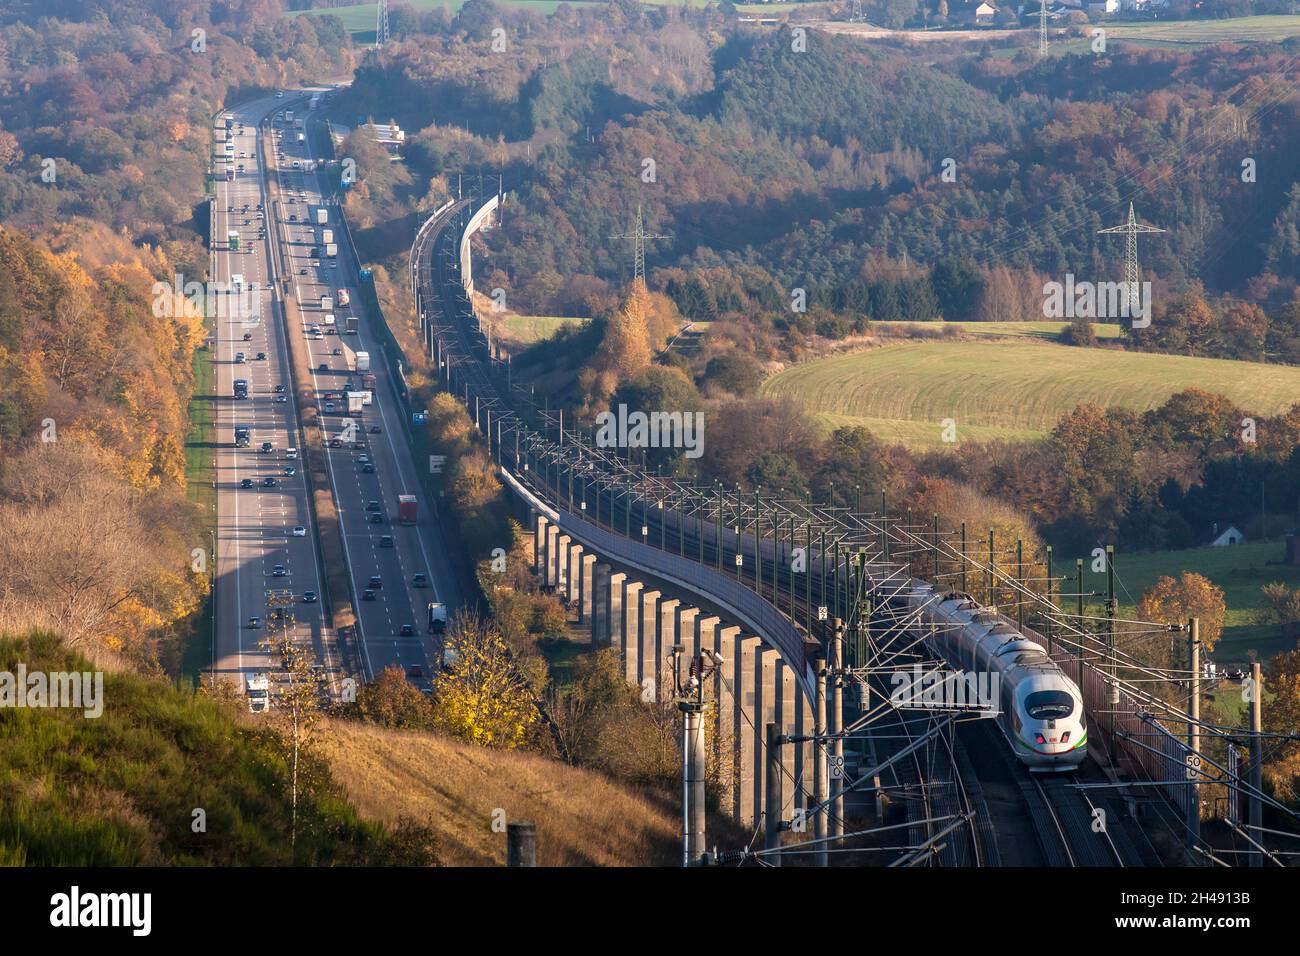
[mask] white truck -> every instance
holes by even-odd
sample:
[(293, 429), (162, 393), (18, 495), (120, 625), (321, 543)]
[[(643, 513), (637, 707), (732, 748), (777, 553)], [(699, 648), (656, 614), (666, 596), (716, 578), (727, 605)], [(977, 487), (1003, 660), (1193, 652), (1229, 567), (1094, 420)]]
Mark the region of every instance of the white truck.
[(314, 110), (318, 108), (322, 97), (318, 94), (314, 94), (310, 97), (309, 104), (309, 110)]
[(370, 370), (370, 357), (368, 352), (364, 351), (359, 351), (355, 353), (355, 367), (357, 372), (365, 372)]
[(333, 334), (337, 332), (336, 323), (336, 318), (333, 312), (325, 315), (323, 320), (324, 332), (327, 334)]
[(270, 679), (268, 674), (264, 673), (249, 674), (246, 680), (246, 694), (250, 711), (255, 712), (264, 712), (270, 709)]
[(334, 306), (333, 298), (328, 295), (322, 295), (320, 299), (320, 309), (327, 312), (332, 309)]
[(321, 234), (322, 236), (321, 242), (325, 244), (329, 244), (334, 242), (334, 235), (332, 229), (323, 229)]
[(347, 403), (347, 409), (348, 413), (354, 415), (362, 413), (364, 407), (369, 404), (369, 393), (364, 391), (347, 391), (345, 395)]
[(305, 133), (299, 132), (296, 137), (296, 141), (299, 143), (305, 143)]
[(318, 207), (316, 210), (316, 220), (317, 224), (325, 224), (329, 222), (328, 213), (328, 207)]
[(330, 242), (325, 244), (325, 254), (327, 258), (337, 258), (338, 247), (336, 243)]
[(286, 110), (284, 116), (285, 122), (293, 122), (294, 118), (294, 111), (290, 110)]
[(241, 294), (244, 289), (244, 277), (240, 274), (232, 274), (231, 279), (231, 292), (235, 294)]

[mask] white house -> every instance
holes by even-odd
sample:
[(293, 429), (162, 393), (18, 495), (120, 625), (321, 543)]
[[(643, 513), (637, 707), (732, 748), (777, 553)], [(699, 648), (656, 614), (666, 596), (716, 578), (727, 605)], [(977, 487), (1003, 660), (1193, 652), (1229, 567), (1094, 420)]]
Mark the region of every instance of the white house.
[(974, 13), (975, 23), (982, 24), (992, 23), (994, 18), (998, 12), (998, 8), (986, 0), (976, 7)]
[(1121, 7), (1120, 0), (1090, 0), (1087, 4), (1087, 11), (1090, 15), (1113, 14), (1119, 12)]
[(1210, 544), (1214, 547), (1224, 547), (1238, 544), (1245, 540), (1244, 534), (1234, 526), (1230, 525), (1223, 532), (1218, 534)]

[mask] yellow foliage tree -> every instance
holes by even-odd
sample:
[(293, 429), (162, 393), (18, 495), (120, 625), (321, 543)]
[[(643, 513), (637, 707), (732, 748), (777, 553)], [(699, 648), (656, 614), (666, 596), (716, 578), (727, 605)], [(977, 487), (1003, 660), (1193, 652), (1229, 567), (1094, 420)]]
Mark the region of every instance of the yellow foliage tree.
[(1138, 605), (1138, 614), (1144, 620), (1158, 622), (1183, 623), (1190, 617), (1199, 617), (1201, 641), (1207, 651), (1212, 651), (1221, 633), (1226, 608), (1223, 591), (1202, 575), (1192, 572), (1184, 572), (1178, 579), (1162, 575), (1153, 587), (1144, 593)]
[(450, 664), (437, 683), (434, 711), (436, 723), (443, 732), (478, 745), (498, 749), (517, 749), (529, 741), (539, 720), (538, 710), (525, 681), (511, 659), (506, 643), (492, 624), (474, 615), (459, 614), (448, 629), (446, 643)]

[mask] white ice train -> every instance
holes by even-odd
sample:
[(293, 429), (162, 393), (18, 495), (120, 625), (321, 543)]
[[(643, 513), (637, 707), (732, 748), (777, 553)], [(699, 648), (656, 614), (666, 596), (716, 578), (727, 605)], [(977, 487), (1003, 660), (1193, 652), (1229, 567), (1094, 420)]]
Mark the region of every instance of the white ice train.
[(927, 645), (957, 670), (973, 675), (996, 675), (1000, 704), (997, 722), (1018, 760), (1035, 772), (1071, 771), (1084, 761), (1087, 751), (1087, 727), (1081, 694), (1076, 685), (1047, 654), (1043, 646), (1020, 633), (1011, 622), (964, 595), (914, 581), (898, 595), (924, 632)]

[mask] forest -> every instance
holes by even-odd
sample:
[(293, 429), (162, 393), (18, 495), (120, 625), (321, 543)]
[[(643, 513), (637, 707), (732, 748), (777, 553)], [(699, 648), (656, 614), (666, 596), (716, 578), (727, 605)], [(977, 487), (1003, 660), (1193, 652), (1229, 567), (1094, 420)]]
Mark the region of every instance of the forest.
[(0, 632), (45, 628), (97, 662), (176, 674), (209, 583), (192, 555), (208, 543), (201, 513), (187, 496), (186, 453), (194, 360), (206, 337), (201, 301), (160, 314), (152, 307), (154, 282), (207, 280), (207, 184), (212, 116), (225, 103), (332, 63), (344, 70), (351, 61), (350, 42), (335, 21), (283, 19), (280, 4), (260, 0), (61, 2), (0, 2), (0, 382), (0, 568)]

